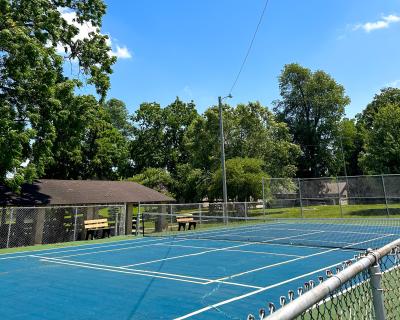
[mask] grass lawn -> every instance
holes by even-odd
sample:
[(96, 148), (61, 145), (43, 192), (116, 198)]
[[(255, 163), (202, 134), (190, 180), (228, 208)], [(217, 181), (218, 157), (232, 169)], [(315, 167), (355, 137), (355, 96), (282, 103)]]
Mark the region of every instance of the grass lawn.
[[(388, 213), (385, 204), (371, 204), (367, 205), (330, 205), (308, 206), (303, 207), (303, 217), (308, 218), (338, 218), (342, 217), (349, 218), (386, 218)], [(275, 218), (298, 218), (302, 217), (302, 211), (300, 207), (291, 207), (289, 208), (266, 208), (265, 212), (267, 216)], [(389, 216), (392, 217), (400, 218), (400, 204), (388, 204)], [(249, 209), (249, 216), (258, 215), (263, 213), (263, 209)]]

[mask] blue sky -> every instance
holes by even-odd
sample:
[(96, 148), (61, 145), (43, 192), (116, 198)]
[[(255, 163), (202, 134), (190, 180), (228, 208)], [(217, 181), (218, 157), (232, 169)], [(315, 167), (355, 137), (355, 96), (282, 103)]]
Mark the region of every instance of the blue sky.
[[(265, 2), (261, 0), (172, 0), (168, 1), (106, 0), (108, 10), (103, 22), (102, 32), (110, 35), (115, 53), (119, 58), (111, 78), (112, 87), (108, 96), (124, 100), (130, 112), (135, 111), (142, 102), (157, 102), (164, 106), (173, 101), (177, 95), (184, 100), (194, 100), (200, 113), (209, 106), (216, 103), (218, 95), (227, 95), (243, 59)], [(266, 13), (247, 63), (229, 103), (233, 105), (258, 100), (264, 105), (272, 107), (272, 100), (279, 98), (278, 75), (286, 63), (297, 62), (313, 70), (321, 69), (327, 72), (344, 86), (353, 103), (345, 111), (350, 118), (362, 110), (380, 88), (391, 85), (400, 87), (400, 0), (325, 0), (270, 0)]]

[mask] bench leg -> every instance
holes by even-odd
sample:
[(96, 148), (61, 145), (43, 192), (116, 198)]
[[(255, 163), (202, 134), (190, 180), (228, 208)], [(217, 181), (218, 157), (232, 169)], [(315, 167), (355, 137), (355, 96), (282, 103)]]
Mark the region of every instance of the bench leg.
[(187, 230), (186, 229), (186, 223), (179, 223), (178, 226), (178, 231), (181, 231), (182, 226), (183, 227), (183, 231)]
[(189, 225), (188, 230), (191, 230), (192, 225), (194, 230), (196, 229), (196, 222), (189, 222)]
[(102, 236), (102, 238), (105, 238), (106, 234), (109, 239), (110, 237), (110, 229), (103, 229)]
[(87, 230), (86, 235), (86, 240), (90, 239), (88, 238), (90, 237), (92, 241), (94, 238), (94, 230)]

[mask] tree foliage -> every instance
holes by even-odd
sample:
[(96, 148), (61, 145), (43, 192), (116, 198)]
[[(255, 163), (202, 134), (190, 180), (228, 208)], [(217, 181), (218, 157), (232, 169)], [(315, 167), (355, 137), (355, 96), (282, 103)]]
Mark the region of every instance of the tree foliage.
[(134, 138), (131, 149), (132, 151), (131, 155), (134, 162), (136, 172), (140, 172), (146, 168), (150, 167), (159, 168), (167, 168), (170, 172), (175, 173), (177, 165), (182, 163), (186, 163), (188, 158), (188, 154), (183, 142), (184, 137), (189, 125), (198, 116), (194, 103), (184, 103), (178, 98), (164, 109), (158, 103), (143, 103), (131, 118), (134, 124)]
[[(263, 162), (261, 159), (253, 158), (233, 158), (226, 161), (226, 178), (227, 184), (228, 196), (229, 200), (242, 201), (258, 200), (262, 195), (262, 188), (261, 181), (265, 174), (263, 170)], [(222, 171), (219, 167), (212, 175), (209, 191), (209, 199), (222, 200)]]
[(131, 181), (136, 182), (150, 188), (167, 195), (174, 196), (171, 192), (172, 187), (173, 183), (173, 180), (168, 172), (161, 168), (147, 168), (140, 173), (127, 180)]
[(345, 95), (344, 87), (337, 83), (333, 78), (323, 71), (314, 72), (297, 64), (290, 64), (285, 66), (279, 78), (279, 83), (281, 99), (276, 101), (274, 109), (278, 115), (279, 119), (287, 123), (295, 143), (300, 146), (302, 153), (298, 167), (298, 175), (302, 177), (319, 177), (337, 173), (338, 169), (338, 134), (340, 121), (344, 114), (344, 107), (350, 103), (349, 97)]
[(361, 113), (357, 115), (358, 122), (367, 129), (372, 127), (374, 120), (375, 115), (380, 109), (389, 105), (396, 106), (400, 108), (400, 88), (395, 88), (390, 87), (386, 88), (383, 88), (380, 93), (375, 95), (373, 101), (367, 105), (365, 109)]
[[(224, 124), (224, 140), (227, 159), (239, 157), (245, 158), (248, 157), (258, 158), (262, 160), (264, 164), (264, 169), (270, 174), (276, 176), (293, 176), (296, 170), (296, 159), (299, 154), (299, 148), (291, 142), (291, 138), (287, 126), (283, 123), (277, 122), (274, 116), (267, 108), (263, 107), (259, 102), (254, 103), (242, 104), (235, 108), (225, 105), (223, 110)], [(220, 159), (219, 119), (217, 107), (211, 107), (205, 111), (203, 116), (194, 120), (187, 133), (186, 143), (191, 155), (191, 163), (195, 168), (199, 168), (206, 172), (212, 172), (220, 166)]]
[(400, 109), (397, 105), (389, 104), (380, 108), (374, 115), (372, 119), (372, 124), (373, 130), (369, 130), (366, 132), (365, 149), (360, 159), (360, 163), (366, 173), (371, 174), (379, 174), (384, 173), (388, 174), (400, 172)]
[(44, 177), (60, 179), (115, 179), (123, 176), (128, 164), (128, 143), (122, 133), (111, 123), (106, 109), (92, 96), (87, 95), (81, 96), (75, 96), (73, 92), (73, 85), (66, 85), (59, 93), (59, 98), (62, 103), (62, 107), (55, 117), (54, 121), (56, 136), (51, 147), (52, 159), (46, 167)]
[[(57, 94), (64, 88), (67, 79), (63, 73), (63, 65), (66, 58), (76, 62), (80, 72), (86, 76), (89, 84), (93, 84), (101, 98), (105, 97), (106, 92), (110, 85), (109, 76), (115, 58), (110, 57), (107, 36), (100, 34), (99, 30), (106, 7), (102, 0), (85, 1), (79, 0), (70, 1), (60, 0), (38, 0), (22, 1), (0, 0), (0, 112), (2, 116), (0, 128), (0, 150), (5, 150), (0, 157), (0, 181), (16, 189), (25, 180), (30, 180), (43, 174), (46, 166), (52, 159), (51, 148), (56, 135), (56, 129), (54, 125), (56, 114), (63, 106)], [(98, 32), (92, 32), (87, 39), (78, 39), (79, 28), (68, 23), (62, 16), (61, 9), (75, 12), (77, 23), (92, 25)], [(65, 54), (61, 55), (58, 51), (60, 47), (65, 47)], [(76, 80), (74, 84), (80, 84)]]

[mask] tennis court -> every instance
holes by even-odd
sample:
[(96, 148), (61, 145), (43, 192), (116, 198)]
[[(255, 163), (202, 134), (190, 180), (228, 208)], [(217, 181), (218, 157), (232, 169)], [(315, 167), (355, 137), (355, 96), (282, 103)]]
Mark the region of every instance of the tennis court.
[(269, 300), (279, 304), (276, 298), (298, 288), (311, 278), (317, 282), (318, 275), (324, 275), (326, 269), (332, 269), (369, 247), (378, 247), (399, 237), (400, 231), (398, 220), (392, 219), (389, 225), (369, 223), (357, 224), (341, 224), (336, 221), (321, 223), (314, 221), (299, 223), (292, 221), (262, 223), (179, 233), (165, 236), (158, 236), (45, 250), (0, 255), (0, 308), (3, 319), (188, 319), (246, 319), (248, 312), (256, 313), (260, 307), (266, 308)]

